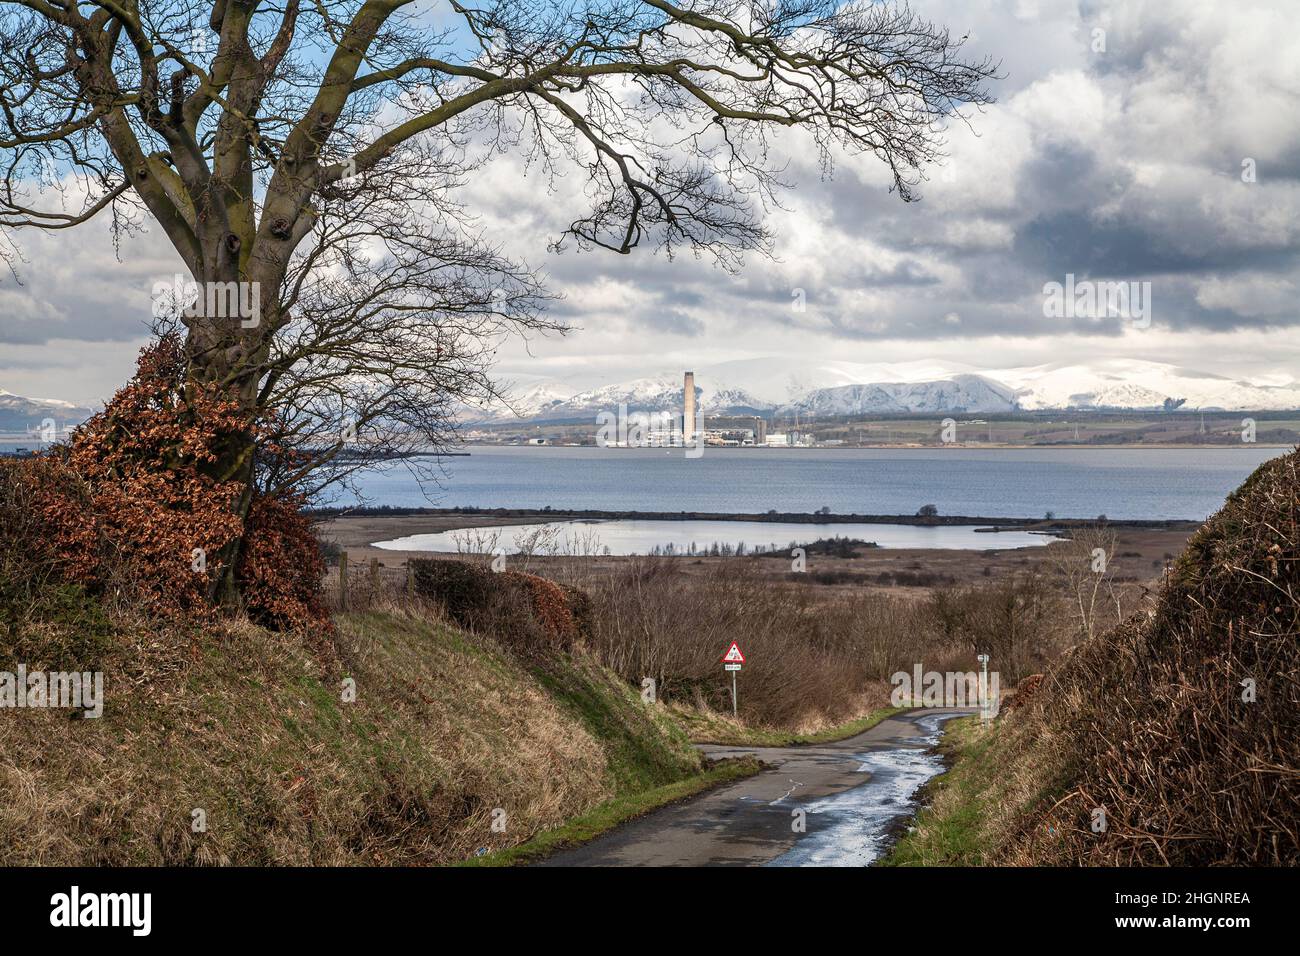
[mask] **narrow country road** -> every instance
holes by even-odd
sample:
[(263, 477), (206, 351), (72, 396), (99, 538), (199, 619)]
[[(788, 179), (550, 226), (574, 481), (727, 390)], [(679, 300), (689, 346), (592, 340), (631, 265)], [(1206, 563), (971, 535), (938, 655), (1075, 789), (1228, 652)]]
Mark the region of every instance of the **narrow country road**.
[(886, 848), (891, 827), (911, 812), (913, 796), (923, 783), (943, 768), (934, 750), (945, 720), (975, 712), (967, 709), (919, 709), (895, 715), (856, 737), (825, 745), (770, 748), (701, 746), (712, 757), (754, 754), (774, 768), (633, 821), (585, 845), (555, 854), (539, 866), (685, 866), (802, 865), (859, 866), (874, 862)]

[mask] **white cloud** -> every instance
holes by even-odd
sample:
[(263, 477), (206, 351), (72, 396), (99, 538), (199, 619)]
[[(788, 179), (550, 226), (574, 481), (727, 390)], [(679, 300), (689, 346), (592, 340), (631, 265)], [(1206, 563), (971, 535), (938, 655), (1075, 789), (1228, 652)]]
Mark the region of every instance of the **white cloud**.
[(1225, 309), (1243, 316), (1269, 316), (1295, 312), (1300, 305), (1300, 297), (1295, 279), (1255, 273), (1245, 273), (1227, 278), (1211, 278), (1197, 284), (1196, 301), (1208, 309)]
[[(904, 361), (924, 356), (1000, 367), (1081, 356), (1156, 358), (1220, 374), (1270, 376), (1300, 367), (1300, 318), (1295, 305), (1300, 259), (1300, 41), (1286, 7), (1253, 0), (1226, 8), (1210, 0), (1100, 4), (1085, 0), (917, 0), (918, 12), (969, 38), (968, 54), (1003, 59), (1006, 77), (995, 85), (1000, 102), (949, 129), (949, 171), (932, 170), (920, 204), (904, 204), (887, 192), (888, 174), (873, 157), (837, 158), (834, 179), (824, 181), (815, 153), (797, 132), (781, 134), (771, 160), (797, 185), (766, 218), (777, 237), (775, 261), (753, 257), (735, 278), (687, 254), (672, 262), (643, 248), (627, 258), (603, 252), (551, 256), (544, 249), (583, 209), (584, 176), (580, 168), (553, 182), (512, 155), (494, 157), (456, 196), (480, 217), (485, 238), (550, 274), (550, 288), (565, 297), (558, 310), (580, 328), (574, 334), (511, 344), (501, 354), (505, 374), (562, 378), (582, 386), (640, 375), (674, 363), (702, 365), (734, 357), (791, 354), (861, 361)], [(149, 286), (175, 270), (175, 258), (155, 232), (130, 242), (119, 265), (99, 223), (77, 232), (24, 237), (26, 285), (0, 284), (1, 387), (84, 400), (127, 377), (147, 316)], [(1045, 281), (1065, 272), (1149, 278), (1159, 291), (1157, 326), (1140, 336), (1117, 329), (1090, 336), (1044, 322), (1034, 298)], [(1240, 181), (1242, 158), (1257, 160), (1258, 183)], [(808, 312), (791, 310), (792, 288), (806, 289)], [(1089, 48), (1095, 27), (1106, 29), (1106, 52)], [(69, 370), (85, 360), (85, 378), (69, 387)], [(37, 344), (48, 335), (66, 340), (62, 346)], [(94, 341), (111, 343), (93, 362)]]

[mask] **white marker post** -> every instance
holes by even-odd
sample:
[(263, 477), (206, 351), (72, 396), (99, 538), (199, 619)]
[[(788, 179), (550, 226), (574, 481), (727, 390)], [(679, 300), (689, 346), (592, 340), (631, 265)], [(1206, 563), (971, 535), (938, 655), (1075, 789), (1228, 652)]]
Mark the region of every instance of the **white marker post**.
[(732, 641), (730, 648), (722, 658), (724, 670), (732, 673), (733, 720), (737, 718), (737, 686), (736, 673), (741, 670), (745, 659), (736, 642)]
[(981, 654), (976, 657), (982, 668), (981, 699), (981, 728), (986, 727), (990, 718), (988, 702), (989, 685), (988, 678), (988, 669), (989, 655), (985, 654)]

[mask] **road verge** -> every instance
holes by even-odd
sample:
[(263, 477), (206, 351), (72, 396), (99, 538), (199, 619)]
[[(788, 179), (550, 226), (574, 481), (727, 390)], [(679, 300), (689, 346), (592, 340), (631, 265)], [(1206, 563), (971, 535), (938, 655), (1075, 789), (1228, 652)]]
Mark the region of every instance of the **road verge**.
[(764, 767), (761, 761), (751, 757), (715, 761), (701, 774), (649, 790), (615, 797), (560, 826), (540, 833), (525, 843), (460, 862), (457, 866), (484, 866), (493, 867), (526, 865), (538, 862), (557, 851), (581, 845), (633, 819), (731, 782), (760, 772)]

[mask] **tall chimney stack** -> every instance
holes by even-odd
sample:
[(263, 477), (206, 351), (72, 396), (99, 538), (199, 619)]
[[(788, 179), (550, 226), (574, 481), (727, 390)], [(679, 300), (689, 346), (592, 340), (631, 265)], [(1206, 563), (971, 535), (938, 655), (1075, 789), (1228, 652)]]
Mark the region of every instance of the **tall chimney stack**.
[(691, 445), (695, 437), (696, 409), (696, 400), (694, 378), (693, 371), (686, 371), (684, 377), (684, 409), (682, 435), (684, 445)]

